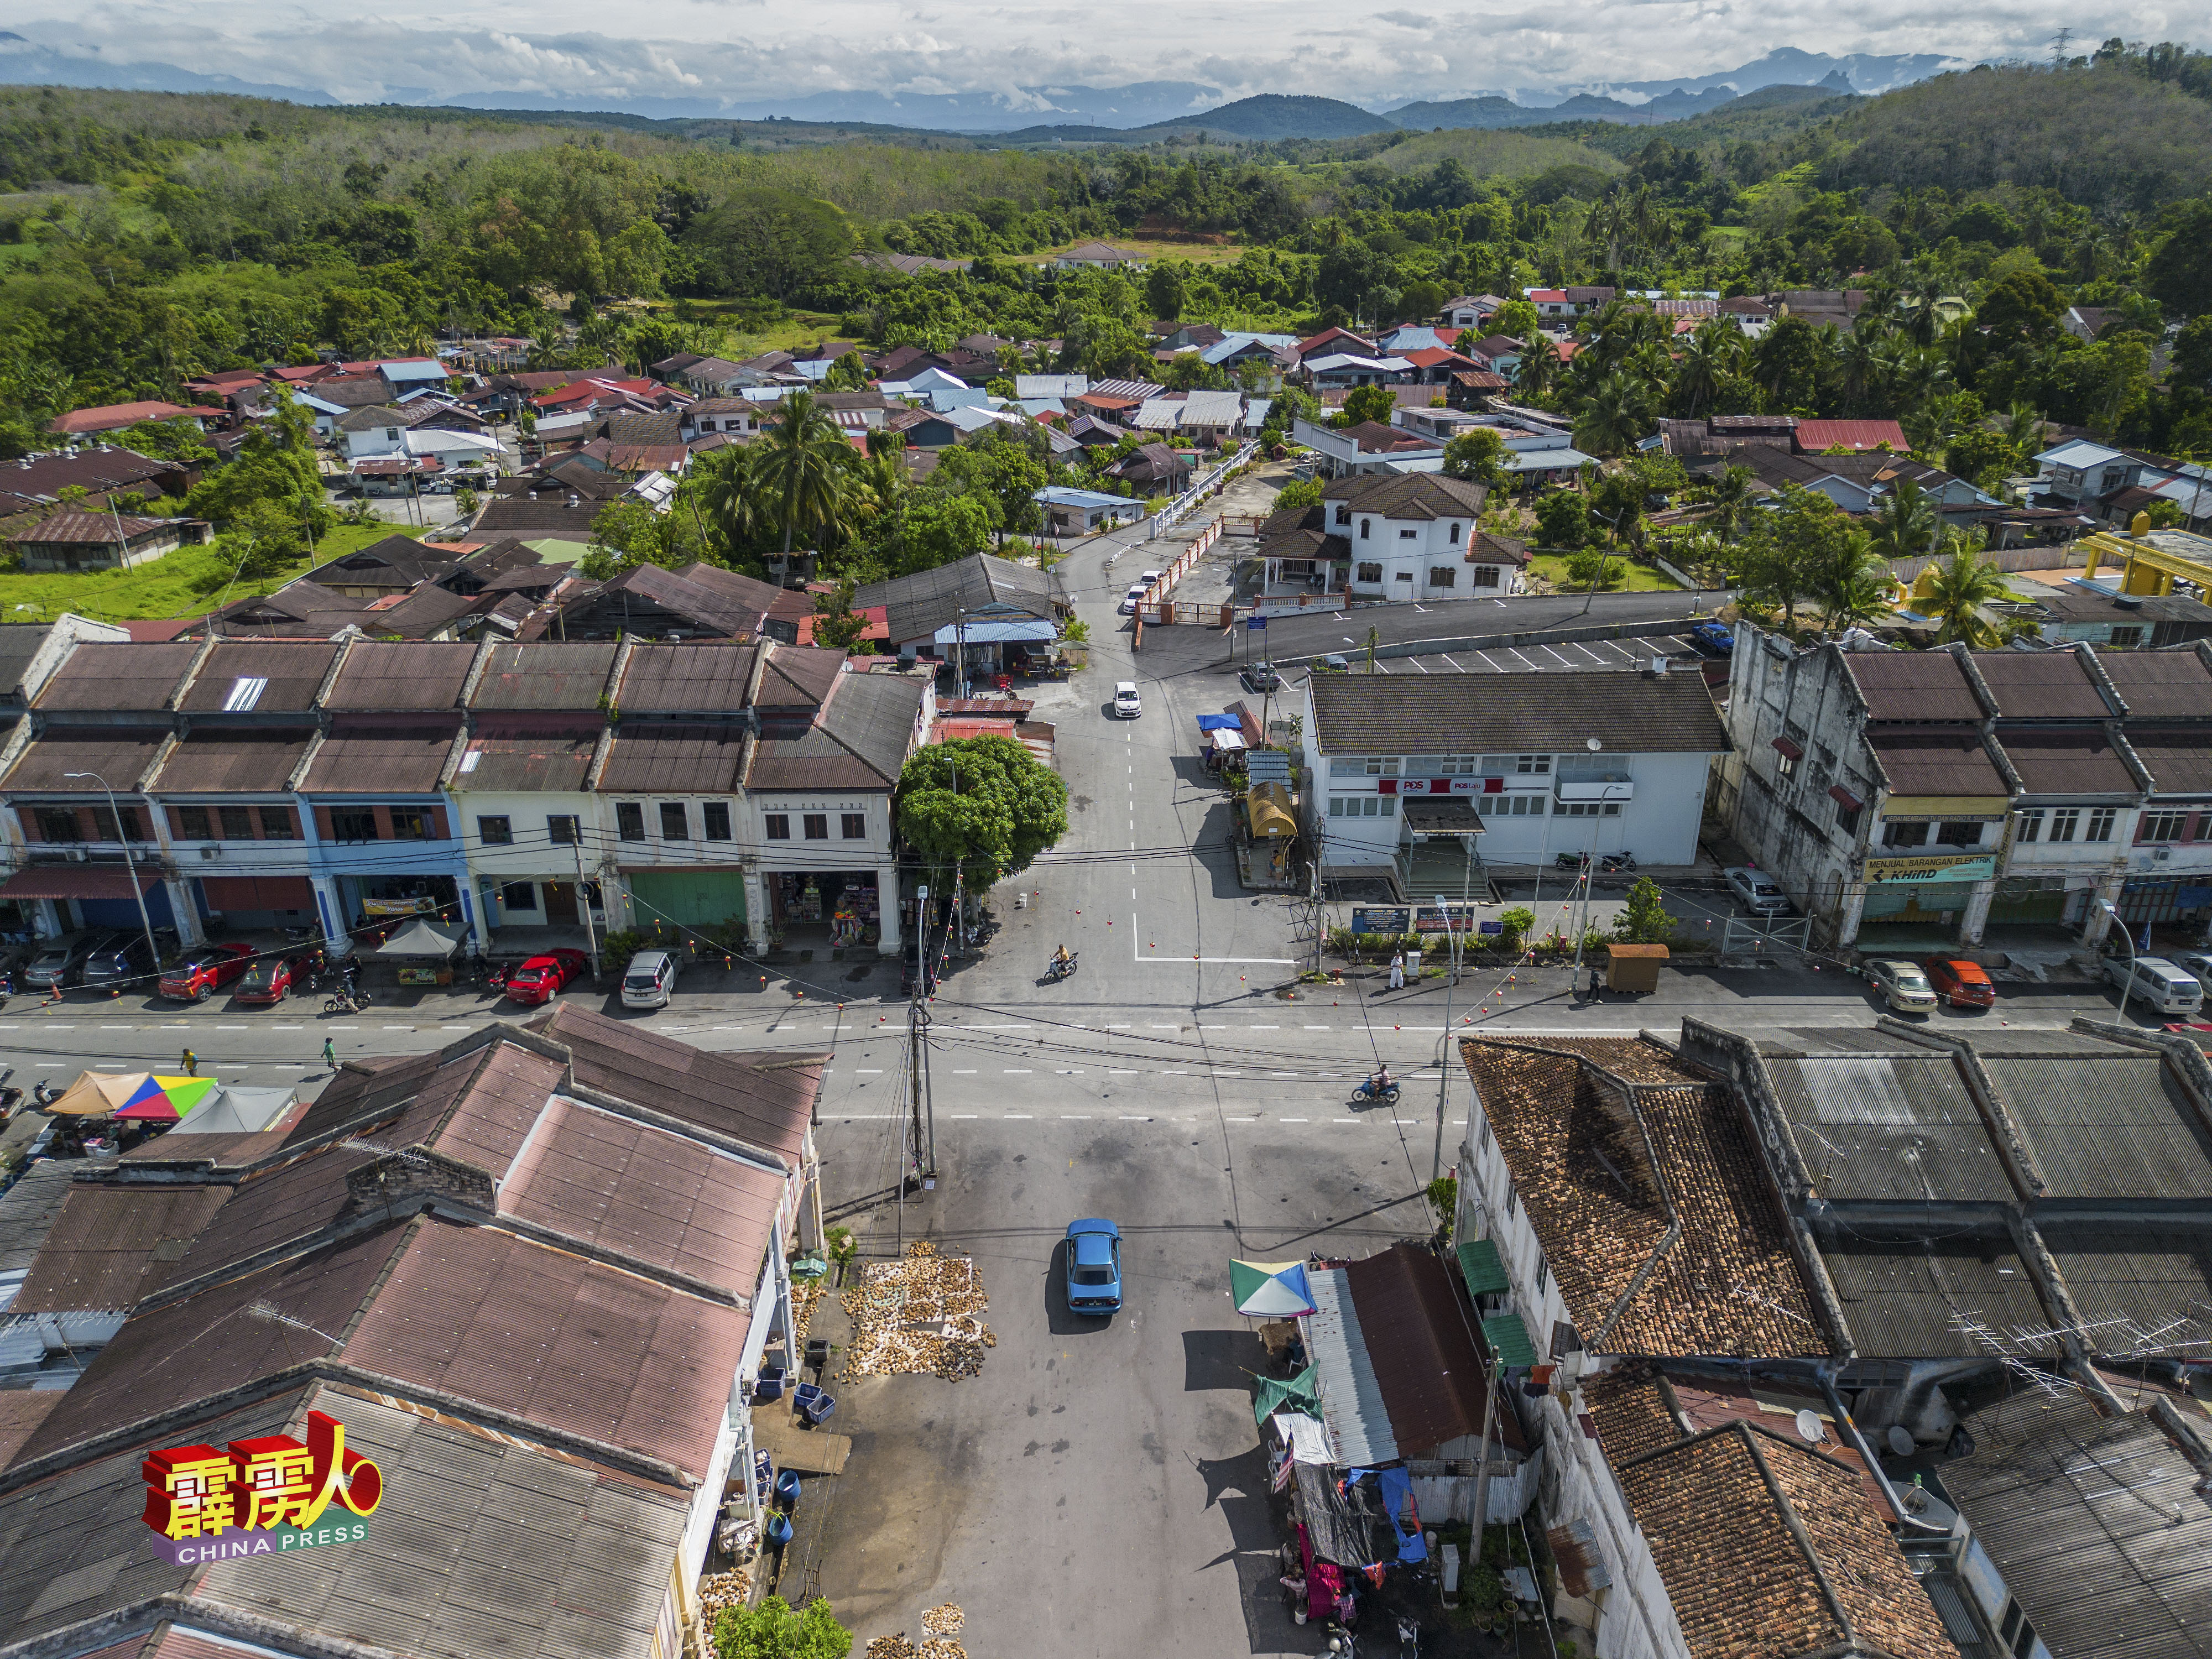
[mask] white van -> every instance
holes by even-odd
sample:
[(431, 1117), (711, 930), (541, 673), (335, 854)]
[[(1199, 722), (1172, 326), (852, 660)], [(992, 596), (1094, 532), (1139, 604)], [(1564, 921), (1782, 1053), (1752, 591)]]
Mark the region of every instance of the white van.
[(2144, 957), (2131, 960), (2117, 956), (2106, 959), (2105, 970), (2108, 981), (2122, 992), (2123, 1013), (2129, 1000), (2142, 1000), (2151, 1012), (2165, 1015), (2186, 1017), (2197, 1013), (2203, 1001), (2203, 988), (2199, 981), (2172, 962), (2161, 957)]
[(621, 999), (625, 1008), (656, 1008), (667, 1006), (678, 969), (677, 958), (666, 951), (641, 951), (632, 958), (623, 978)]

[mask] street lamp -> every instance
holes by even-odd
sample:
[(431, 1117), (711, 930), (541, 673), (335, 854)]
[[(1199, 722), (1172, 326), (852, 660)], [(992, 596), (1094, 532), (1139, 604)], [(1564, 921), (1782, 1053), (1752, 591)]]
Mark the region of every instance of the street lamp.
[(111, 817), (122, 847), (134, 896), (140, 912), (145, 938), (149, 948), (149, 972), (158, 976), (161, 967), (160, 954), (141, 887), (136, 878), (136, 867), (126, 829), (121, 818), (113, 792), (104, 778), (95, 772), (70, 772), (64, 775), (68, 779), (88, 778), (99, 783), (106, 795), (111, 810)]
[(1451, 1034), (1452, 994), (1458, 980), (1458, 957), (1459, 941), (1452, 926), (1452, 916), (1443, 894), (1434, 895), (1434, 902), (1445, 927), (1450, 966), (1443, 1019), (1444, 1035), (1438, 1056), (1439, 1092), (1431, 1173), (1431, 1181), (1440, 1178), (1449, 1072), (1447, 1061)]
[(2113, 903), (2108, 900), (2099, 898), (2094, 901), (2095, 908), (2102, 910), (2109, 916), (2127, 946), (2130, 969), (2120, 1006), (2122, 1016), (2124, 1019), (2137, 974), (2137, 953), (2128, 925), (2121, 916)]

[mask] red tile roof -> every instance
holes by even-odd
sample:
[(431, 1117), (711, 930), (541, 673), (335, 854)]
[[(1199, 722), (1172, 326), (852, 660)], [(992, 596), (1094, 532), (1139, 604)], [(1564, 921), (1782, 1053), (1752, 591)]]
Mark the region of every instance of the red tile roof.
[(113, 430), (143, 422), (186, 416), (210, 419), (225, 418), (227, 411), (218, 408), (190, 408), (161, 401), (143, 401), (81, 409), (61, 415), (48, 423), (46, 431), (59, 434), (86, 434)]
[(1899, 424), (1894, 420), (1800, 420), (1796, 428), (1796, 444), (1802, 453), (1816, 454), (1838, 447), (1856, 453), (1874, 451), (1885, 447), (1901, 456), (1911, 447)]

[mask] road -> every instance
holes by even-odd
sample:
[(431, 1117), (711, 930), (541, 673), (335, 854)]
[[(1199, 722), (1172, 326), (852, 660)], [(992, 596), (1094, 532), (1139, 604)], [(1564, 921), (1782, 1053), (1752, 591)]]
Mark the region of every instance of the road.
[[(692, 969), (669, 1010), (631, 1015), (597, 992), (569, 997), (703, 1048), (817, 1051), (828, 1056), (818, 1118), (827, 1207), (878, 1258), (919, 1235), (975, 1260), (994, 1299), (986, 1320), (999, 1340), (975, 1379), (872, 1378), (841, 1382), (836, 1427), (855, 1437), (847, 1474), (810, 1482), (790, 1590), (819, 1589), (862, 1638), (920, 1630), (922, 1610), (949, 1600), (967, 1610), (966, 1647), (980, 1656), (1036, 1651), (1041, 1630), (1064, 1653), (1312, 1654), (1321, 1633), (1289, 1624), (1272, 1581), (1278, 1532), (1248, 1399), (1259, 1347), (1226, 1300), (1228, 1259), (1365, 1254), (1434, 1224), (1421, 1194), (1441, 1141), (1449, 1161), (1468, 1111), (1466, 1078), (1436, 1069), (1447, 1031), (1619, 1031), (1674, 1027), (1686, 1013), (1744, 1028), (1871, 1022), (1863, 982), (1838, 974), (1711, 967), (1667, 973), (1654, 996), (1584, 1002), (1561, 969), (1480, 969), (1454, 992), (1436, 982), (1392, 994), (1373, 975), (1312, 988), (1295, 982), (1305, 949), (1291, 902), (1242, 891), (1227, 845), (1227, 801), (1196, 762), (1194, 716), (1233, 697), (1224, 675), (1177, 667), (1154, 632), (1139, 655), (1113, 606), (1130, 574), (1159, 553), (1129, 537), (1085, 544), (1062, 568), (1092, 635), (1091, 669), (1072, 688), (1049, 687), (1072, 823), (1063, 847), (1026, 874), (986, 957), (958, 966), (932, 1005), (930, 1073), (940, 1182), (900, 1206), (892, 1196), (908, 1091), (896, 970)], [(325, 1018), (308, 1001), (246, 1014), (217, 1000), (192, 1009), (77, 995), (56, 1009), (22, 997), (0, 1013), (0, 1056), (17, 1080), (64, 1080), (82, 1065), (169, 1067), (190, 1044), (205, 1075), (320, 1087), (326, 1036), (343, 1059), (434, 1048), (495, 1016), (530, 1017), (483, 996), (441, 994)], [(1074, 1320), (1065, 1309), (1057, 1244), (1068, 1219), (1105, 1214), (1124, 1229), (1127, 1308), (1113, 1321)], [(1942, 1030), (2113, 1017), (2112, 999), (2087, 984), (2005, 985), (1996, 1011), (1933, 1016)], [(1354, 1084), (1385, 1060), (1405, 1082), (1397, 1104), (1359, 1112), (1346, 1105)], [(1047, 956), (1061, 941), (1081, 955), (1072, 981), (1041, 984)], [(1139, 682), (1143, 718), (1110, 718), (1112, 683)], [(817, 1334), (842, 1335), (834, 1304), (818, 1316)]]

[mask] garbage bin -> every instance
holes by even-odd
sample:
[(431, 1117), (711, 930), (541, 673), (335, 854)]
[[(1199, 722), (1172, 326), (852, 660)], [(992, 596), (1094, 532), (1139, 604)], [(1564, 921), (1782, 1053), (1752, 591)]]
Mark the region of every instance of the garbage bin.
[(788, 1506), (794, 1506), (800, 1494), (801, 1484), (799, 1476), (795, 1470), (786, 1468), (778, 1474), (775, 1485), (775, 1494), (777, 1503)]

